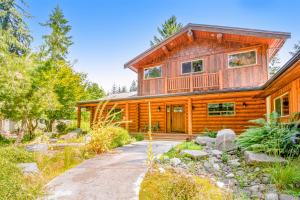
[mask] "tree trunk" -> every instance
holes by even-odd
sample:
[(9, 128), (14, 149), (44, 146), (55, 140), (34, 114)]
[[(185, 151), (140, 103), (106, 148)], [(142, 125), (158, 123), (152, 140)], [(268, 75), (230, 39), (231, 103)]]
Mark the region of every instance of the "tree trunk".
[(46, 122), (47, 130), (48, 132), (52, 132), (53, 130), (53, 124), (55, 120), (51, 119), (47, 121)]

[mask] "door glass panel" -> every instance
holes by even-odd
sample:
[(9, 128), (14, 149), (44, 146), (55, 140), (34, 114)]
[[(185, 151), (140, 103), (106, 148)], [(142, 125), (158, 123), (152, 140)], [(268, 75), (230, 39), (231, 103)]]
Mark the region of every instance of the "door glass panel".
[(275, 110), (281, 117), (281, 98), (279, 98), (275, 100)]
[(286, 95), (282, 96), (282, 116), (286, 116), (289, 115), (289, 97), (287, 93)]
[(181, 106), (175, 106), (174, 105), (173, 110), (174, 113), (179, 112), (183, 112), (183, 107)]

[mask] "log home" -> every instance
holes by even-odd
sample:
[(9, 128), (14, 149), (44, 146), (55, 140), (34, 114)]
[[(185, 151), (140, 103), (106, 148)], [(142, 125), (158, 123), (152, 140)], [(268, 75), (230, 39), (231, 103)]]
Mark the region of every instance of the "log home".
[[(124, 126), (132, 133), (139, 132), (147, 132), (149, 125), (148, 115), (150, 110), (152, 116), (151, 125), (157, 136), (173, 137), (175, 132), (185, 138), (188, 133), (190, 136), (201, 133), (206, 130), (218, 130), (224, 128), (229, 128), (234, 130), (238, 133), (242, 132), (246, 127), (250, 125), (249, 120), (262, 117), (273, 109), (278, 110), (280, 109), (272, 104), (281, 104), (282, 115), (287, 116), (285, 109), (286, 94), (292, 94), (287, 98), (293, 98), (293, 101), (298, 101), (288, 113), (299, 110), (299, 81), (291, 82), (294, 78), (293, 72), (286, 76), (282, 71), (269, 80), (268, 68), (269, 62), (290, 36), (290, 33), (219, 26), (188, 24), (182, 30), (140, 54), (128, 62), (123, 66), (137, 73), (138, 85), (138, 92), (112, 95), (99, 100), (78, 102), (78, 126), (80, 126), (81, 108), (87, 108), (91, 114), (91, 119), (94, 118), (95, 108), (99, 102), (108, 100), (108, 110), (116, 103), (123, 112), (123, 119), (131, 121)], [(279, 81), (284, 75), (284, 82)], [(282, 69), (288, 73), (286, 66)], [(290, 86), (286, 86), (285, 82), (288, 82)], [(297, 86), (298, 89), (290, 89)]]

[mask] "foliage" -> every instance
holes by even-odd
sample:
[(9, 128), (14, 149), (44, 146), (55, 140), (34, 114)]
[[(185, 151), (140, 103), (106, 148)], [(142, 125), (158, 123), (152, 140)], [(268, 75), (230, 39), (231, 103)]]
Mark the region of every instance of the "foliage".
[(294, 45), (293, 50), (289, 52), (293, 57), (298, 51), (299, 53), (300, 50), (300, 41), (299, 41), (295, 44)]
[(90, 150), (98, 154), (105, 152), (109, 150), (118, 146), (121, 146), (130, 142), (130, 137), (127, 131), (118, 126), (127, 122), (120, 120), (115, 120), (115, 117), (119, 115), (122, 111), (115, 112), (117, 105), (116, 103), (107, 113), (105, 113), (107, 104), (109, 102), (103, 102), (98, 105), (95, 113), (95, 117), (93, 121), (93, 127), (91, 133), (92, 138), (88, 145)]
[(216, 138), (217, 134), (217, 132), (216, 131), (212, 131), (206, 128), (204, 131), (204, 135), (212, 138)]
[(171, 16), (169, 19), (164, 22), (161, 26), (161, 28), (159, 27), (157, 28), (159, 35), (160, 36), (154, 36), (153, 41), (150, 41), (151, 46), (155, 46), (154, 45), (159, 43), (163, 40), (167, 38), (181, 30), (183, 26), (181, 23), (177, 23), (177, 21), (176, 16)]
[(6, 159), (8, 161), (14, 163), (29, 162), (33, 162), (34, 160), (34, 156), (33, 154), (28, 152), (22, 148), (20, 148), (12, 146), (7, 146), (9, 147), (0, 147), (0, 157), (2, 157)]
[(0, 133), (0, 147), (3, 146), (11, 144), (12, 141), (8, 139), (2, 135)]
[(130, 87), (129, 91), (132, 92), (137, 91), (137, 81), (135, 80), (133, 80), (130, 86)]
[(199, 145), (192, 141), (188, 141), (190, 142), (183, 142), (179, 144), (172, 148), (166, 153), (164, 155), (168, 156), (170, 158), (178, 157), (182, 157), (185, 156), (180, 154), (181, 150), (187, 149), (188, 150), (202, 150), (202, 146)]
[(272, 77), (281, 67), (281, 61), (279, 57), (278, 58), (278, 54), (276, 54), (272, 59), (269, 65), (269, 72)]
[(242, 149), (255, 151), (258, 152), (264, 152), (270, 154), (276, 155), (291, 156), (296, 156), (300, 155), (300, 145), (293, 142), (293, 138), (297, 132), (297, 128), (293, 125), (291, 126), (287, 124), (280, 123), (278, 120), (278, 114), (272, 113), (269, 118), (269, 123), (264, 118), (250, 121), (259, 125), (248, 128), (244, 133), (243, 132), (240, 136), (237, 141), (238, 144)]
[[(4, 30), (1, 32), (2, 44), (0, 45), (5, 45), (5, 51), (18, 55), (22, 55), (28, 52), (29, 48), (32, 38), (29, 30), (24, 18), (28, 18), (31, 16), (26, 11), (24, 7), (26, 7), (23, 0), (1, 0), (0, 5), (0, 30)], [(3, 35), (3, 32), (5, 32), (8, 34)]]
[(63, 133), (67, 130), (67, 126), (66, 123), (62, 122), (59, 122), (56, 126), (56, 128), (59, 133)]
[(144, 134), (142, 133), (137, 133), (139, 134), (134, 134), (133, 137), (134, 137), (136, 141), (140, 141), (144, 140)]
[(299, 158), (293, 161), (289, 161), (288, 164), (284, 165), (284, 164), (277, 163), (273, 166), (269, 168), (269, 171), (271, 175), (272, 180), (276, 186), (279, 190), (299, 196), (300, 194), (300, 190), (299, 186), (297, 187), (298, 184), (300, 184), (300, 162)]
[(223, 163), (227, 163), (229, 159), (229, 155), (225, 152), (223, 152), (221, 156), (221, 159)]
[(24, 143), (29, 142), (35, 139), (36, 136), (35, 133), (30, 134), (26, 133), (28, 134), (24, 134), (21, 142)]
[(148, 172), (145, 177), (141, 185), (139, 196), (139, 200), (150, 200), (154, 199), (159, 200), (167, 200), (171, 199), (176, 200), (194, 200), (198, 199), (223, 200), (230, 199), (230, 195), (215, 186), (211, 183), (209, 179), (205, 178), (201, 178), (196, 176), (189, 176), (176, 172), (173, 170), (168, 170), (162, 173), (157, 170), (152, 171), (154, 172)]
[(105, 94), (105, 93), (101, 87), (96, 83), (93, 83), (89, 82), (88, 81), (86, 90), (87, 94), (87, 97), (84, 99), (89, 100), (99, 99), (101, 98), (106, 95)]

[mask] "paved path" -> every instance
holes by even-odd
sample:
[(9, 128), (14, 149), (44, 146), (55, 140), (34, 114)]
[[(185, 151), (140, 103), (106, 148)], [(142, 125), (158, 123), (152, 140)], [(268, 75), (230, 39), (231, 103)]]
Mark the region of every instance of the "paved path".
[[(49, 195), (44, 199), (51, 200), (55, 199), (64, 200), (131, 200), (138, 199), (138, 187), (147, 169), (146, 163), (147, 155), (147, 149), (148, 141), (142, 141), (116, 149), (116, 152), (102, 155), (85, 161), (79, 165), (52, 180), (47, 186), (48, 187)], [(155, 155), (168, 151), (174, 145), (178, 144), (178, 142), (166, 141), (153, 141), (153, 150)]]

